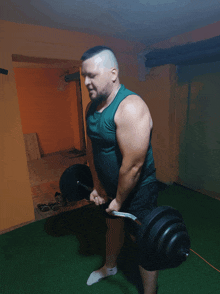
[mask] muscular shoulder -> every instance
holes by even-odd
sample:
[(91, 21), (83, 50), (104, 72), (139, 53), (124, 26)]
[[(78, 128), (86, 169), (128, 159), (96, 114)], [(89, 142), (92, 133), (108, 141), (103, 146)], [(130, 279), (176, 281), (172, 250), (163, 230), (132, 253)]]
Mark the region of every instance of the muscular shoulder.
[(115, 121), (116, 125), (120, 123), (121, 121), (129, 119), (129, 117), (137, 118), (138, 119), (142, 117), (146, 117), (149, 121), (152, 128), (153, 123), (149, 109), (147, 105), (141, 97), (137, 95), (129, 95), (121, 102), (116, 112), (115, 117)]

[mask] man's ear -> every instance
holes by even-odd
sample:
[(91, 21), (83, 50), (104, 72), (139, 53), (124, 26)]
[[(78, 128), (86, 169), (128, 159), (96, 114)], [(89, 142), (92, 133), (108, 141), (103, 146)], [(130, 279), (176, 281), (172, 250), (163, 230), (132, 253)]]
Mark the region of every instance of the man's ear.
[(112, 76), (112, 81), (115, 82), (118, 76), (118, 70), (116, 68), (112, 68), (111, 70)]

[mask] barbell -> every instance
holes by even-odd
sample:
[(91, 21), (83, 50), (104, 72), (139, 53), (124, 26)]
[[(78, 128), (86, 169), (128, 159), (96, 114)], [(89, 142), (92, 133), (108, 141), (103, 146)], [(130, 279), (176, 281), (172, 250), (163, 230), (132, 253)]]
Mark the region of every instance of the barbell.
[[(160, 270), (177, 267), (185, 261), (189, 255), (190, 251), (190, 239), (182, 216), (180, 212), (170, 206), (159, 206), (154, 209), (143, 214), (140, 221), (137, 217), (129, 213), (113, 211), (113, 217), (123, 217), (136, 222), (139, 226), (139, 233), (137, 237), (137, 243), (141, 260), (141, 266), (149, 271)], [(92, 175), (88, 165), (77, 164), (71, 166), (65, 170), (60, 179), (59, 185), (62, 196), (68, 201), (78, 201), (84, 199), (89, 200), (93, 185)], [(103, 212), (106, 214), (105, 210), (112, 199), (109, 199), (109, 202), (99, 206), (103, 208)]]

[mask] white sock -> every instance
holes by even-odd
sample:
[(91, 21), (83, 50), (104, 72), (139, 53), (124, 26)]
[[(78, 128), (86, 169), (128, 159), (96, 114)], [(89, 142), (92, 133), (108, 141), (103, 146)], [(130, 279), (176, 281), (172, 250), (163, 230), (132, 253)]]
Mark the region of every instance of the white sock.
[(115, 275), (117, 272), (117, 266), (113, 268), (107, 268), (105, 264), (103, 267), (96, 271), (92, 272), (87, 281), (87, 285), (89, 286), (100, 281), (102, 279), (106, 277), (111, 275)]

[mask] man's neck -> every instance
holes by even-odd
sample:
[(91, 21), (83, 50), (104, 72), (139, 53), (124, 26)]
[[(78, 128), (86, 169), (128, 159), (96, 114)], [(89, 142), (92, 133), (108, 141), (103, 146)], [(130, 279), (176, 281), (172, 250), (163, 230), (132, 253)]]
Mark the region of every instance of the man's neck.
[(101, 102), (98, 106), (97, 109), (97, 111), (101, 112), (110, 105), (115, 98), (121, 86), (120, 82), (113, 90), (112, 92), (106, 100)]

